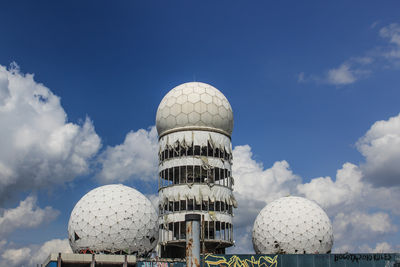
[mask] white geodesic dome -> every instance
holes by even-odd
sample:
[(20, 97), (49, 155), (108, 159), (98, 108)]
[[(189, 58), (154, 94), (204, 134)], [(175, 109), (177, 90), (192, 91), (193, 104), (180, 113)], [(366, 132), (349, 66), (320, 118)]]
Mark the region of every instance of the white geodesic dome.
[(86, 250), (96, 253), (123, 253), (144, 255), (153, 250), (157, 243), (158, 239), (158, 216), (156, 211), (149, 200), (143, 194), (132, 188), (119, 184), (100, 186), (92, 190), (81, 198), (75, 206), (71, 214), (68, 226), (69, 240), (72, 250), (76, 253), (82, 252)]
[(331, 223), (326, 213), (314, 202), (304, 198), (291, 196), (281, 198), (270, 203), (264, 207), (257, 217), (254, 224), (252, 236), (253, 245), (254, 249), (257, 254), (275, 254), (279, 253), (290, 254), (299, 254), (330, 253), (333, 243), (333, 232)]
[(226, 98), (219, 90), (212, 86), (205, 83), (197, 82), (188, 82), (180, 85), (174, 88), (165, 95), (160, 104), (157, 111), (156, 120), (157, 131), (160, 136), (169, 131), (178, 128), (190, 128), (194, 129), (203, 128), (213, 128), (221, 131), (225, 134), (230, 136), (233, 129), (233, 113), (230, 104)]

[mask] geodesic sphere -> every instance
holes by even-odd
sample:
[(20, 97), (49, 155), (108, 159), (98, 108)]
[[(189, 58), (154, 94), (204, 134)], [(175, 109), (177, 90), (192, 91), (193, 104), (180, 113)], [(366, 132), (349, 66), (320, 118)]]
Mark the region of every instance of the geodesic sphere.
[(156, 246), (158, 239), (158, 216), (156, 211), (149, 200), (143, 194), (132, 188), (119, 184), (100, 186), (92, 190), (81, 198), (75, 206), (71, 214), (68, 226), (69, 240), (72, 250), (76, 253), (86, 250), (96, 252), (117, 253), (121, 251), (130, 254), (137, 252), (140, 255), (150, 251)]
[(333, 232), (331, 223), (326, 213), (314, 202), (304, 198), (291, 196), (281, 198), (270, 203), (263, 208), (256, 219), (253, 227), (252, 238), (254, 250), (258, 254), (276, 254), (280, 253), (291, 254), (299, 254), (330, 253), (333, 243)]
[(221, 131), (230, 136), (233, 129), (233, 114), (232, 109), (227, 99), (219, 90), (212, 86), (201, 82), (190, 82), (179, 85), (165, 95), (160, 104), (157, 111), (156, 120), (157, 131), (159, 136), (168, 131), (178, 128), (213, 128)]

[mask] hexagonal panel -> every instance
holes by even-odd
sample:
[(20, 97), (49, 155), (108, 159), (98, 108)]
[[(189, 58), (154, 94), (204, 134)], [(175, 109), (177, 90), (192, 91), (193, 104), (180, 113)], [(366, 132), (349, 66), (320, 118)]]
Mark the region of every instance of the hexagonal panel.
[(191, 87), (188, 86), (185, 86), (182, 90), (183, 94), (187, 95), (193, 92), (193, 87), (189, 86)]
[(171, 92), (173, 97), (177, 98), (183, 94), (181, 93), (183, 93), (181, 89), (175, 89), (173, 90), (175, 91)]
[(214, 115), (212, 118), (212, 122), (213, 126), (218, 128), (219, 127), (220, 127), (223, 121), (223, 117), (222, 119), (221, 116), (218, 115)]
[(170, 114), (174, 115), (172, 116), (177, 116), (180, 112), (181, 114), (181, 106), (180, 104), (177, 104), (173, 105), (170, 109)]
[(168, 97), (170, 98), (166, 99), (166, 105), (169, 107), (173, 106), (176, 102), (176, 98), (174, 97)]
[(206, 112), (207, 110), (207, 105), (205, 103), (201, 102), (197, 102), (196, 104), (195, 102), (194, 109), (195, 111), (201, 114), (202, 113)]
[(188, 116), (188, 121), (189, 123), (193, 123), (193, 124), (198, 122), (200, 119), (200, 114), (196, 112), (191, 112)]
[(209, 86), (207, 87), (206, 88), (206, 93), (211, 96), (215, 96), (216, 95), (216, 91), (213, 87)]
[(193, 110), (194, 112), (194, 104), (189, 102), (187, 102), (183, 104), (182, 107), (182, 113), (188, 114), (192, 112)]
[[(200, 95), (206, 92), (205, 87), (201, 86), (197, 87), (194, 88), (194, 93), (198, 94), (199, 95)], [(200, 82), (199, 84), (201, 84)]]
[(218, 114), (219, 111), (218, 108), (214, 103), (211, 103), (207, 105), (207, 110), (210, 114), (214, 116), (214, 115)]
[(204, 123), (210, 125), (208, 124), (212, 124), (212, 115), (210, 113), (206, 112), (205, 112), (201, 114), (201, 121), (204, 122)]
[(201, 101), (207, 104), (211, 103), (212, 101), (212, 96), (206, 93), (202, 93), (200, 97)]
[(213, 104), (214, 102), (217, 106), (221, 106), (222, 104), (222, 100), (217, 96), (213, 96)]
[(165, 108), (161, 110), (161, 117), (166, 118), (170, 115), (170, 109), (169, 107), (165, 107)]
[(188, 115), (187, 115), (183, 113), (179, 114), (176, 118), (177, 124), (179, 126), (185, 126), (188, 122)]
[(223, 106), (220, 106), (219, 109), (219, 114), (222, 118), (226, 118), (228, 117), (228, 113), (227, 109)]
[(194, 93), (192, 93), (188, 95), (188, 101), (192, 103), (196, 103), (196, 102), (200, 101), (200, 94)]
[(223, 106), (228, 110), (231, 108), (229, 102), (225, 99), (223, 99), (222, 102)]
[(186, 95), (182, 95), (177, 98), (177, 102), (178, 104), (182, 104), (186, 102), (187, 102), (188, 96)]
[(175, 116), (171, 115), (167, 117), (165, 121), (166, 121), (167, 125), (170, 126), (175, 127), (176, 125), (176, 120)]

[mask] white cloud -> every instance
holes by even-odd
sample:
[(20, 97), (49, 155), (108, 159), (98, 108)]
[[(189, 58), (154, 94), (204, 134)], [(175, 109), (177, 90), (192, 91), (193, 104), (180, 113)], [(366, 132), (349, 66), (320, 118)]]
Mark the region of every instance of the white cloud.
[(266, 202), (292, 193), (300, 179), (300, 178), (291, 171), (288, 162), (284, 161), (275, 162), (273, 166), (268, 169), (264, 169), (262, 163), (255, 161), (252, 157), (251, 146), (246, 145), (242, 146), (236, 146), (233, 151), (234, 162), (232, 170), (234, 178), (236, 176), (234, 189), (237, 196), (243, 198)]
[(336, 85), (344, 85), (353, 83), (357, 80), (354, 74), (354, 71), (349, 68), (351, 67), (347, 64), (343, 64), (336, 69), (332, 69), (328, 71), (327, 78), (327, 82)]
[(0, 237), (4, 237), (17, 229), (26, 228), (33, 228), (37, 227), (43, 223), (48, 223), (55, 219), (59, 215), (59, 211), (55, 210), (51, 207), (48, 206), (43, 209), (37, 206), (37, 200), (34, 196), (29, 196), (24, 200), (20, 202), (18, 207), (11, 209), (6, 209), (2, 211), (2, 215), (0, 217)]
[(325, 208), (340, 205), (349, 204), (360, 198), (365, 185), (361, 182), (362, 174), (357, 165), (349, 163), (345, 163), (342, 168), (337, 171), (336, 181), (334, 181), (329, 177), (321, 177), (312, 179), (309, 183), (299, 184), (297, 187), (299, 193), (302, 194), (307, 198), (315, 201)]
[[(394, 23), (384, 27), (379, 30), (379, 36), (386, 41), (385, 45), (378, 47), (371, 47), (371, 49), (362, 53), (361, 56), (351, 57), (343, 62), (338, 67), (330, 69), (323, 74), (315, 75), (307, 75), (302, 71), (298, 76), (298, 83), (309, 82), (313, 82), (321, 84), (330, 84), (338, 86), (343, 86), (352, 84), (362, 79), (366, 78), (371, 74), (373, 70), (387, 68), (389, 63), (395, 63), (393, 66), (399, 65), (396, 60), (400, 59), (400, 24)], [(376, 22), (370, 26), (372, 30), (379, 24)]]
[(15, 191), (21, 190), (34, 189), (54, 184), (58, 184), (72, 180), (78, 175), (86, 174), (89, 170), (89, 164), (91, 159), (97, 152), (101, 146), (99, 137), (95, 132), (93, 124), (88, 118), (80, 125), (68, 122), (66, 114), (60, 103), (60, 99), (42, 84), (36, 82), (31, 74), (22, 74), (15, 63), (9, 69), (0, 65), (0, 148), (0, 197), (2, 201)]
[(400, 113), (399, 115), (392, 117), (388, 120), (384, 120), (375, 122), (363, 137), (360, 138), (356, 144), (358, 149), (366, 159), (366, 163), (361, 166), (368, 180), (375, 185), (386, 186), (400, 185)]
[(375, 240), (381, 236), (385, 234), (392, 233), (397, 231), (397, 227), (393, 225), (388, 214), (381, 212), (372, 213), (368, 214), (356, 210), (350, 213), (345, 213), (341, 212), (337, 214), (334, 218), (333, 223), (334, 234), (335, 240), (337, 240), (341, 243), (345, 243), (344, 240), (348, 243), (351, 242), (359, 242), (363, 240)]
[(18, 248), (7, 249), (2, 252), (1, 255), (0, 265), (3, 266), (15, 267), (26, 266), (31, 266), (33, 267), (43, 263), (50, 253), (59, 253), (57, 252), (66, 253), (72, 253), (72, 251), (69, 244), (68, 239), (55, 239), (48, 241), (41, 245), (32, 245), (24, 247)]
[(394, 23), (380, 29), (379, 33), (382, 38), (388, 39), (391, 45), (384, 54), (385, 56), (391, 59), (396, 59), (400, 58), (400, 24)]
[(372, 248), (367, 245), (364, 245), (360, 247), (360, 250), (363, 251), (371, 253), (395, 253), (397, 252), (389, 243), (385, 242), (380, 242), (376, 244), (375, 248)]
[(122, 182), (131, 179), (136, 179), (144, 181), (153, 181), (157, 179), (157, 173), (158, 161), (157, 157), (158, 153), (158, 142), (156, 129), (154, 126), (147, 130), (141, 129), (136, 132), (132, 131), (127, 134), (123, 144), (112, 147), (108, 147), (99, 157), (99, 162), (101, 165), (101, 169), (97, 176), (100, 181), (104, 183), (117, 182)]

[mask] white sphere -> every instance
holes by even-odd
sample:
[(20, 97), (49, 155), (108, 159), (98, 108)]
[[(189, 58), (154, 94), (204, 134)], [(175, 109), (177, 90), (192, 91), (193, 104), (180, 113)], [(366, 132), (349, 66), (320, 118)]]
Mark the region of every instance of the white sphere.
[(81, 198), (75, 206), (71, 214), (68, 226), (69, 240), (72, 250), (76, 253), (86, 250), (90, 250), (96, 253), (116, 253), (123, 252), (128, 254), (137, 253), (141, 256), (154, 249), (158, 240), (158, 216), (156, 211), (149, 200), (142, 194), (135, 189), (119, 184), (102, 186), (92, 190)]
[(333, 232), (331, 223), (326, 213), (314, 202), (304, 198), (291, 196), (281, 198), (270, 203), (264, 207), (257, 217), (254, 224), (252, 236), (253, 245), (254, 249), (257, 254), (276, 254), (280, 253), (289, 254), (299, 254), (330, 253), (333, 243)]
[(162, 100), (158, 108), (156, 118), (156, 124), (159, 137), (165, 133), (175, 129), (191, 129), (212, 128), (220, 131), (230, 137), (233, 129), (233, 113), (230, 104), (226, 98), (219, 90), (212, 86), (201, 82), (188, 82), (180, 85), (172, 89)]

